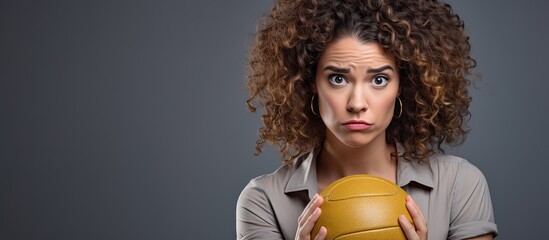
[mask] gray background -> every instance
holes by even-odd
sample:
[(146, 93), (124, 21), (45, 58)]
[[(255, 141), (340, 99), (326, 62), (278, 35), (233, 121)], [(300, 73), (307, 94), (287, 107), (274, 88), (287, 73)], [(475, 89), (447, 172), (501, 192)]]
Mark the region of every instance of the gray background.
[[(0, 239), (234, 239), (235, 204), (240, 191), (252, 177), (273, 171), (280, 163), (275, 151), (269, 149), (260, 157), (253, 157), (259, 115), (247, 112), (244, 103), (247, 48), (259, 16), (270, 7), (271, 1), (142, 1), (0, 1)], [(543, 151), (548, 149), (548, 101), (544, 94), (549, 86), (547, 75), (549, 4), (545, 1), (457, 1), (450, 1), (466, 23), (482, 79), (472, 91), (472, 131), (466, 143), (452, 152), (468, 159), (483, 171), (489, 182), (501, 239), (542, 239), (549, 212), (547, 201), (548, 160)]]

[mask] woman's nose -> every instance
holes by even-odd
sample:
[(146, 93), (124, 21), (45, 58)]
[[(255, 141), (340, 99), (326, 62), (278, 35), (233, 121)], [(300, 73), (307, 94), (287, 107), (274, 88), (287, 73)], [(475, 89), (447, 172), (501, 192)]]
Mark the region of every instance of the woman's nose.
[(347, 106), (347, 111), (352, 112), (363, 112), (367, 110), (367, 105), (366, 101), (365, 94), (361, 88), (359, 87), (355, 87), (351, 93), (349, 97), (348, 103)]

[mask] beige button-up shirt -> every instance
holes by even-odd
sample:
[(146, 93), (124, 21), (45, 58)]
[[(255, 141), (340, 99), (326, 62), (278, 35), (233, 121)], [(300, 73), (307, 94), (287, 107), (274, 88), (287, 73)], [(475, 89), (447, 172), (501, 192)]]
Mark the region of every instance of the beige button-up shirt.
[[(454, 156), (439, 154), (433, 156), (424, 164), (399, 159), (397, 173), (397, 184), (403, 188), (420, 206), (428, 224), (428, 239), (432, 240), (445, 239), (464, 239), (489, 233), (497, 233), (489, 190), (485, 178), (479, 169), (465, 160)], [(242, 192), (238, 200), (236, 216), (237, 220), (237, 239), (294, 239), (297, 229), (297, 222), (298, 218), (309, 201), (317, 192), (316, 169), (316, 159), (312, 153), (302, 161), (297, 161), (291, 165), (281, 167), (273, 173), (265, 175), (252, 179)]]

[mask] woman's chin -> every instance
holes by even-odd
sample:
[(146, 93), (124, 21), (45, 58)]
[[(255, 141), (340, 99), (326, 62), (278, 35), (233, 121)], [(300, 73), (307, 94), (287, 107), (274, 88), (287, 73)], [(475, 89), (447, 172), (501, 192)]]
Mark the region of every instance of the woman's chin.
[(342, 142), (344, 145), (350, 148), (360, 148), (365, 147), (371, 144), (372, 143), (372, 139), (344, 139)]

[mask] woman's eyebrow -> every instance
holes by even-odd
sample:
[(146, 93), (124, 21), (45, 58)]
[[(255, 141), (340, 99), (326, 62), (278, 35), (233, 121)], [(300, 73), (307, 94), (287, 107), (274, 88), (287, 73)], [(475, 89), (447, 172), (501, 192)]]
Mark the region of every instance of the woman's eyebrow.
[(350, 69), (348, 68), (340, 68), (333, 66), (328, 66), (323, 69), (325, 70), (329, 70), (339, 73), (350, 73)]
[(388, 69), (394, 72), (394, 70), (391, 66), (387, 65), (385, 66), (384, 66), (377, 68), (369, 69), (368, 68), (367, 73), (378, 73)]
[[(348, 68), (340, 68), (333, 66), (327, 66), (323, 69), (326, 70), (330, 70), (334, 72), (341, 73), (350, 73), (350, 69)], [(394, 69), (390, 66), (388, 65), (377, 68), (369, 69), (368, 68), (367, 73), (378, 73), (388, 69), (394, 72)]]

